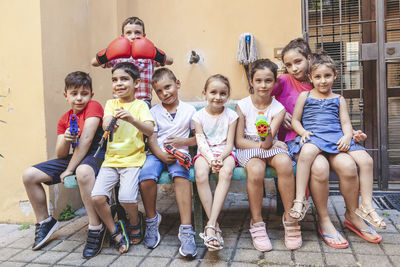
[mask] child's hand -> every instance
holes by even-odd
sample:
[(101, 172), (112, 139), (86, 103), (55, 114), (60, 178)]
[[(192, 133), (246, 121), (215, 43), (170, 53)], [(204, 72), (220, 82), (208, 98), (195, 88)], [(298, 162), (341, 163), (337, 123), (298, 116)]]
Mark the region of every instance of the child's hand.
[(367, 135), (360, 130), (356, 130), (358, 131), (353, 131), (353, 138), (354, 142), (361, 142), (365, 140), (366, 140), (367, 136)]
[(344, 135), (344, 136), (340, 138), (338, 142), (336, 144), (338, 145), (337, 149), (340, 151), (348, 151), (348, 150), (350, 147), (350, 145), (352, 137), (351, 135)]
[[(64, 137), (65, 141), (73, 143), (77, 142), (78, 136), (79, 135), (72, 135), (70, 132), (70, 128), (67, 128), (64, 134)], [(80, 130), (78, 127), (78, 134)]]
[(177, 160), (174, 156), (167, 152), (165, 152), (161, 155), (160, 160), (166, 164), (174, 164)]
[(277, 140), (275, 141), (274, 139), (273, 144), (273, 148), (281, 148), (287, 150), (288, 148), (285, 142), (284, 142)]
[(118, 120), (119, 119), (129, 122), (133, 122), (134, 120), (134, 119), (130, 113), (130, 112), (121, 108), (122, 109), (117, 109), (119, 108), (115, 109), (115, 116)]
[(177, 148), (184, 146), (184, 142), (186, 138), (175, 137), (169, 136), (168, 138), (167, 136), (167, 140), (163, 143), (165, 144), (169, 144)]
[(60, 177), (61, 183), (65, 183), (64, 182), (65, 177), (69, 176), (73, 174), (73, 171), (71, 171), (67, 169), (61, 174), (60, 173)]
[(211, 161), (211, 168), (213, 173), (219, 173), (220, 170), (223, 166), (223, 162), (221, 158), (219, 157), (217, 157), (217, 158)]
[(300, 143), (301, 145), (305, 143), (309, 140), (310, 140), (310, 135), (313, 135), (313, 133), (308, 131), (306, 131), (301, 135), (301, 139)]
[(284, 119), (282, 123), (282, 125), (285, 129), (292, 130), (291, 122), (292, 120), (292, 115), (290, 113), (286, 112), (285, 115)]

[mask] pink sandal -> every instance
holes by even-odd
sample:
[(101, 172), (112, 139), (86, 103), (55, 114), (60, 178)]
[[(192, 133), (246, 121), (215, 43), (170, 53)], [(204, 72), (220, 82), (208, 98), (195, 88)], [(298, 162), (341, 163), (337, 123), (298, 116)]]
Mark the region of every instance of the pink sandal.
[(266, 227), (264, 222), (259, 222), (254, 224), (250, 223), (250, 227), (249, 231), (251, 235), (253, 243), (253, 245), (256, 249), (260, 251), (265, 252), (272, 250), (272, 246), (269, 238), (266, 231)]
[(302, 242), (301, 229), (300, 225), (296, 225), (296, 222), (286, 222), (284, 219), (284, 214), (282, 217), (282, 222), (284, 227), (285, 233), (285, 245), (288, 249), (293, 250), (300, 248), (302, 246)]

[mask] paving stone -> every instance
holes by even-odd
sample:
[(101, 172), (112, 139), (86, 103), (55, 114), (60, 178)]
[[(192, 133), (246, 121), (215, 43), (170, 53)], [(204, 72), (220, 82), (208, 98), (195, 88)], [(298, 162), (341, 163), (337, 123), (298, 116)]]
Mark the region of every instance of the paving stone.
[(257, 267), (260, 265), (251, 263), (239, 262), (233, 262), (231, 266), (232, 267)]
[[(155, 248), (156, 249), (150, 250), (149, 256), (154, 257), (154, 256), (163, 257), (174, 257), (178, 252), (179, 246), (165, 245), (160, 245)], [(147, 250), (149, 250), (148, 248)]]
[(50, 250), (53, 251), (64, 251), (71, 252), (75, 250), (78, 247), (82, 245), (82, 243), (78, 241), (73, 241), (65, 240)]
[[(126, 254), (130, 256), (145, 256), (149, 254), (152, 250), (147, 248), (142, 244), (135, 246), (131, 246), (130, 245), (129, 250)], [(113, 247), (112, 249), (113, 249), (118, 253), (117, 249)]]
[(255, 249), (250, 249), (252, 250), (246, 249), (237, 249), (233, 259), (233, 261), (238, 261), (249, 262), (253, 263), (258, 261), (259, 259), (263, 259), (264, 257), (263, 252), (261, 252)]
[(68, 252), (51, 251), (47, 251), (34, 260), (33, 261), (34, 263), (45, 264), (50, 265), (55, 263), (68, 254)]
[(315, 226), (315, 223), (313, 222), (303, 222), (303, 220), (300, 224), (301, 226), (301, 230), (304, 231), (315, 231), (317, 230)]
[(319, 239), (318, 235), (316, 231), (306, 231), (302, 229), (302, 237), (303, 241), (315, 241)]
[(319, 243), (315, 241), (303, 241), (301, 248), (295, 251), (308, 251), (317, 252), (321, 252), (321, 249)]
[(203, 267), (226, 267), (228, 266), (228, 262), (220, 261), (205, 260), (201, 260), (200, 265), (198, 266)]
[(391, 261), (394, 263), (394, 266), (400, 266), (400, 256), (389, 256)]
[(82, 253), (71, 253), (64, 258), (60, 260), (57, 264), (64, 265), (70, 265), (79, 266), (83, 264), (83, 263), (87, 260), (82, 257)]
[(381, 267), (392, 266), (387, 256), (369, 255), (363, 255), (358, 257), (358, 261), (360, 262), (362, 267), (374, 267), (378, 266)]
[(197, 259), (191, 260), (190, 260), (183, 258), (179, 258), (175, 259), (171, 262), (170, 267), (193, 267), (197, 266), (200, 262), (201, 261)]
[(280, 251), (288, 251), (288, 250), (285, 245), (283, 239), (279, 240), (271, 240), (272, 247), (275, 252), (275, 250)]
[(232, 255), (233, 249), (226, 249), (228, 248), (217, 251), (208, 251), (208, 249), (203, 257), (204, 259), (212, 261), (219, 261), (228, 262), (230, 259)]
[(17, 240), (9, 245), (8, 246), (8, 247), (13, 248), (20, 248), (24, 249), (31, 248), (33, 243), (33, 237), (24, 237)]
[(353, 255), (351, 254), (330, 253), (329, 253), (326, 253), (325, 256), (327, 265), (342, 266), (357, 266), (357, 262)]
[(397, 256), (395, 255), (400, 255), (400, 247), (399, 245), (391, 244), (386, 244), (382, 243), (381, 245), (383, 248), (384, 252), (388, 255), (392, 255)]
[(239, 248), (244, 248), (251, 249), (255, 248), (253, 246), (252, 239), (250, 238), (240, 238), (237, 244), (238, 249)]
[(293, 264), (293, 262), (291, 259), (291, 252), (287, 250), (288, 251), (281, 251), (271, 250), (273, 251), (266, 252), (265, 251), (263, 260), (265, 261), (259, 261), (258, 264), (262, 263), (262, 264), (270, 266), (269, 265), (277, 264), (275, 265), (281, 264), (286, 265)]
[(15, 248), (1, 248), (0, 251), (0, 260), (7, 260), (11, 258), (15, 258), (13, 256), (22, 251), (24, 251), (23, 250)]
[(224, 248), (234, 248), (237, 242), (237, 238), (225, 238), (224, 236)]
[[(141, 266), (162, 267), (167, 266), (168, 266), (169, 261), (171, 261), (171, 258), (155, 257), (147, 256), (143, 262), (142, 262)], [(130, 262), (129, 264), (126, 266), (130, 266)]]
[[(110, 266), (111, 267), (130, 266), (135, 267), (133, 266), (138, 266), (141, 261), (143, 260), (143, 257), (134, 256), (122, 255), (122, 256), (115, 260)], [(142, 265), (145, 266), (147, 265)], [(94, 266), (96, 266), (95, 264)]]
[(69, 237), (68, 236), (67, 240), (78, 241), (83, 242), (81, 243), (86, 242), (87, 237), (87, 233), (86, 229), (82, 229), (80, 230)]
[(27, 263), (17, 262), (6, 261), (1, 263), (0, 262), (0, 266), (3, 267), (20, 267), (25, 265)]
[(46, 252), (42, 250), (34, 251), (30, 250), (32, 249), (27, 249), (19, 252), (8, 260), (22, 262), (30, 262), (42, 254)]
[(29, 229), (22, 230), (18, 230), (16, 229), (20, 226), (18, 225), (7, 225), (1, 224), (2, 233), (3, 232), (8, 234), (6, 235), (2, 235), (0, 238), (0, 247), (5, 247), (23, 237), (31, 236), (32, 239), (30, 244), (33, 244), (34, 231), (35, 231), (34, 227), (30, 227)]
[(45, 267), (50, 265), (47, 264), (43, 264), (35, 263), (31, 263), (24, 266), (31, 267)]
[[(83, 264), (83, 266), (107, 266), (113, 262), (119, 256), (112, 255), (108, 255), (100, 254), (90, 259)], [(119, 265), (122, 266), (128, 266), (126, 265)], [(119, 257), (122, 258), (124, 257)]]
[(305, 265), (321, 265), (325, 264), (323, 262), (322, 256), (320, 253), (308, 252), (300, 252), (296, 251), (294, 252), (295, 258), (295, 262), (296, 264)]
[(383, 237), (382, 242), (382, 243), (389, 244), (396, 244), (400, 245), (400, 234), (398, 233), (381, 233), (382, 237)]
[(368, 255), (383, 255), (384, 253), (382, 249), (380, 248), (379, 244), (375, 244), (367, 242), (359, 243), (353, 242), (352, 245), (353, 250), (354, 248), (355, 253), (359, 254)]

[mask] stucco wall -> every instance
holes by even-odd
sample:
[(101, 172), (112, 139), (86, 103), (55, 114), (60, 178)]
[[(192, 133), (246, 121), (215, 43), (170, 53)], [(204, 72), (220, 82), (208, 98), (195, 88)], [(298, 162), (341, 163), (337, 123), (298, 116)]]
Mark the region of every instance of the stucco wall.
[(0, 1), (0, 9), (2, 13), (0, 20), (0, 34), (1, 38), (0, 47), (0, 60), (1, 64), (0, 77), (0, 119), (7, 123), (0, 122), (0, 153), (5, 157), (0, 159), (0, 222), (18, 222), (31, 221), (35, 218), (29, 212), (29, 205), (25, 202), (20, 202), (27, 199), (21, 177), (24, 169), (32, 164), (47, 159), (46, 150), (45, 116), (43, 108), (44, 99), (43, 94), (43, 81), (41, 35), (40, 0), (25, 1), (21, 0), (14, 1)]
[[(290, 40), (301, 35), (301, 1), (285, 0), (278, 1), (266, 0), (233, 1), (227, 0), (182, 1), (178, 0), (34, 0), (28, 1), (17, 0), (13, 1), (0, 1), (0, 10), (8, 10), (0, 18), (1, 50), (8, 53), (0, 53), (0, 61), (3, 65), (0, 75), (0, 95), (7, 95), (0, 98), (0, 120), (4, 120), (8, 124), (0, 123), (0, 152), (5, 158), (0, 158), (0, 179), (1, 183), (0, 222), (35, 222), (32, 212), (27, 215), (20, 209), (20, 200), (24, 205), (28, 199), (21, 180), (22, 171), (31, 165), (53, 157), (56, 139), (56, 125), (60, 116), (69, 108), (62, 94), (64, 87), (64, 79), (67, 73), (78, 70), (89, 72), (93, 80), (95, 99), (104, 105), (105, 101), (111, 97), (111, 77), (109, 69), (90, 67), (90, 61), (96, 52), (107, 46), (109, 42), (120, 35), (121, 22), (128, 16), (138, 16), (145, 21), (147, 37), (168, 54), (174, 58), (174, 64), (170, 67), (181, 81), (183, 85), (180, 91), (180, 99), (188, 101), (203, 101), (201, 91), (207, 77), (216, 73), (222, 73), (230, 79), (232, 87), (232, 99), (239, 99), (248, 95), (247, 82), (243, 68), (236, 60), (239, 34), (243, 32), (250, 32), (255, 35), (259, 56), (273, 58), (274, 48), (283, 46)], [(73, 203), (76, 208), (80, 205), (78, 190), (65, 190), (61, 184), (57, 189), (57, 194), (50, 190), (56, 214), (68, 203)], [(201, 64), (191, 65), (188, 62), (191, 49), (197, 51), (201, 57)], [(158, 97), (154, 96), (153, 104), (158, 102)], [(292, 7), (283, 11), (284, 6)]]

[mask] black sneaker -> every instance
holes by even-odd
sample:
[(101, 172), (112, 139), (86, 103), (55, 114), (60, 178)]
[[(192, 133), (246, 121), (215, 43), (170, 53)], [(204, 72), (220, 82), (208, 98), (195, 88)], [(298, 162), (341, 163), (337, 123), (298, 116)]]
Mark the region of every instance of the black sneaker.
[(34, 243), (32, 247), (32, 250), (37, 250), (43, 246), (46, 241), (47, 241), (57, 228), (59, 224), (57, 220), (52, 217), (51, 216), (51, 220), (49, 222), (45, 222), (41, 224), (37, 223), (36, 226), (35, 235), (35, 239)]
[(103, 228), (100, 230), (88, 230), (88, 236), (87, 241), (85, 247), (83, 251), (83, 257), (87, 259), (91, 258), (97, 255), (101, 251), (105, 237), (106, 229), (106, 228), (103, 224)]

